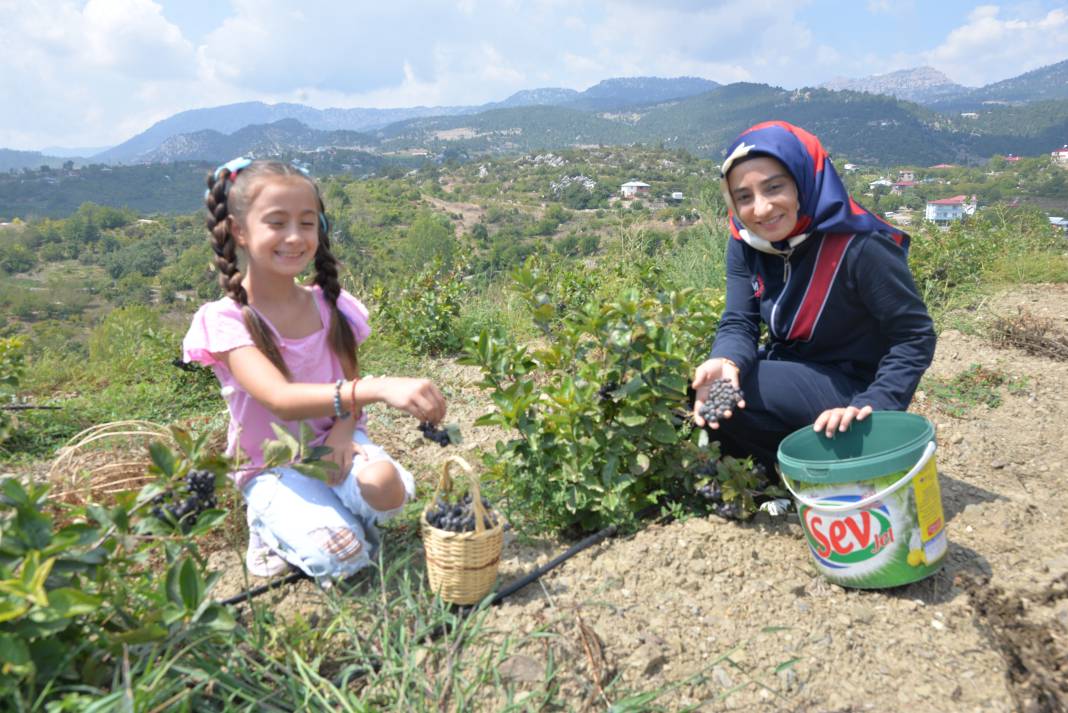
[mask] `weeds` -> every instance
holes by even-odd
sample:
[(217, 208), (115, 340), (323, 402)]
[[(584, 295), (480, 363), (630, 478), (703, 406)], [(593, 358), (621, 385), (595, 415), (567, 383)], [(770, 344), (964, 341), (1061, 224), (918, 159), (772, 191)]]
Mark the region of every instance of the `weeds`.
[(1032, 355), (1068, 362), (1068, 335), (1054, 330), (1052, 320), (1040, 318), (1020, 307), (1014, 317), (996, 316), (987, 333), (994, 344), (1000, 347), (1018, 348)]
[(1000, 386), (1014, 383), (1012, 379), (999, 370), (988, 368), (978, 364), (973, 364), (950, 379), (927, 378), (925, 389), (938, 409), (955, 418), (964, 418), (972, 410), (980, 406), (985, 406), (992, 409), (999, 407), (1002, 402)]

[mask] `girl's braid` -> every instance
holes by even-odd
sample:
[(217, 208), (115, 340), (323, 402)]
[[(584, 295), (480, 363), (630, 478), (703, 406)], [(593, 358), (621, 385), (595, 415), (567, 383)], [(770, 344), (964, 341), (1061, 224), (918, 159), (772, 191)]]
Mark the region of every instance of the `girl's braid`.
[(209, 173), (207, 177), (208, 192), (205, 197), (207, 212), (206, 224), (211, 236), (212, 248), (215, 254), (214, 263), (219, 272), (219, 283), (225, 293), (241, 306), (243, 320), (256, 347), (288, 378), (289, 372), (271, 331), (257, 313), (249, 306), (247, 293), (242, 283), (243, 276), (238, 267), (236, 251), (236, 242), (230, 230), (230, 209), (228, 203), (229, 189), (233, 182), (230, 169), (224, 168), (216, 174)]
[(338, 277), (338, 268), (337, 261), (330, 250), (329, 227), (325, 215), (325, 208), (320, 196), (319, 201), (319, 240), (314, 259), (315, 272), (313, 282), (320, 287), (331, 307), (331, 321), (329, 335), (332, 350), (337, 354), (344, 370), (350, 378), (358, 375), (358, 360), (356, 340), (348, 321), (338, 309), (337, 302), (341, 289)]

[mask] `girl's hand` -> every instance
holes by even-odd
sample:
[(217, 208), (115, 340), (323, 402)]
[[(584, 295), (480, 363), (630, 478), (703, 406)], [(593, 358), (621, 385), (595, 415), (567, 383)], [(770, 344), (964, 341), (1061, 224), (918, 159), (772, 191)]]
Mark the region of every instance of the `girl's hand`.
[[(692, 385), (696, 392), (696, 397), (693, 410), (694, 423), (699, 427), (704, 427), (706, 423), (705, 419), (700, 415), (700, 410), (708, 396), (709, 386), (715, 381), (722, 379), (729, 379), (735, 389), (739, 388), (740, 370), (731, 360), (720, 358), (712, 358), (699, 365), (696, 370)], [(713, 429), (719, 428), (718, 422), (713, 421), (707, 424)], [(744, 400), (738, 402), (738, 408), (745, 408), (745, 403)], [(732, 414), (729, 410), (723, 418), (730, 418)]]
[(407, 412), (419, 420), (436, 424), (444, 418), (446, 411), (445, 399), (435, 385), (429, 379), (400, 377), (374, 377), (360, 382), (374, 389), (377, 399), (396, 409)]
[(836, 431), (841, 432), (847, 431), (850, 425), (854, 420), (861, 421), (873, 412), (872, 406), (868, 405), (859, 409), (853, 406), (834, 408), (826, 410), (819, 415), (813, 426), (813, 430), (817, 432), (822, 430), (827, 438), (832, 438)]
[(334, 486), (340, 484), (347, 476), (352, 465), (354, 455), (360, 452), (358, 445), (351, 440), (356, 427), (356, 422), (353, 418), (336, 419), (322, 445), (332, 448), (332, 452), (324, 456), (323, 460), (331, 462), (338, 466), (338, 471), (330, 476), (328, 484)]

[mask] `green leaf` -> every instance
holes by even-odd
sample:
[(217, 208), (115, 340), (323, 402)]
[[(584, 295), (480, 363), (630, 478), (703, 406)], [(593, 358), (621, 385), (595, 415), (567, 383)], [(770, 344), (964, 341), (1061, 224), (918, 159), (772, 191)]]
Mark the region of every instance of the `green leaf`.
[(206, 607), (197, 620), (197, 622), (213, 630), (223, 632), (232, 630), (235, 627), (236, 623), (230, 611), (223, 606), (217, 603), (212, 603)]
[(113, 637), (118, 643), (135, 644), (143, 644), (164, 639), (167, 635), (167, 629), (163, 626), (157, 623), (151, 623), (117, 635)]
[(179, 576), (179, 584), (181, 599), (187, 610), (193, 611), (200, 606), (205, 590), (205, 583), (194, 561), (190, 557), (182, 560)]
[(641, 426), (647, 422), (647, 417), (637, 413), (625, 413), (619, 415), (616, 420), (624, 426), (631, 427)]
[(34, 671), (34, 665), (28, 648), (22, 639), (12, 634), (0, 633), (0, 659), (3, 663), (0, 673), (13, 673), (21, 677), (30, 674)]
[(99, 598), (74, 588), (65, 587), (51, 590), (49, 594), (49, 607), (62, 617), (71, 618), (90, 613), (100, 607), (103, 601)]
[(171, 450), (164, 444), (158, 441), (154, 441), (149, 444), (150, 457), (153, 463), (159, 470), (169, 478), (174, 478), (176, 460)]
[(289, 431), (277, 423), (271, 422), (271, 427), (279, 441), (288, 448), (291, 453), (295, 455), (300, 452), (300, 444)]
[(264, 461), (264, 465), (269, 468), (287, 464), (296, 458), (296, 453), (284, 444), (278, 441), (265, 441), (263, 449)]
[(228, 511), (221, 509), (210, 509), (202, 512), (197, 518), (197, 523), (187, 532), (187, 537), (192, 538), (198, 537), (207, 533), (227, 518)]
[(659, 420), (654, 422), (650, 431), (652, 438), (663, 444), (672, 444), (676, 443), (678, 436), (674, 428), (669, 424), (664, 421)]

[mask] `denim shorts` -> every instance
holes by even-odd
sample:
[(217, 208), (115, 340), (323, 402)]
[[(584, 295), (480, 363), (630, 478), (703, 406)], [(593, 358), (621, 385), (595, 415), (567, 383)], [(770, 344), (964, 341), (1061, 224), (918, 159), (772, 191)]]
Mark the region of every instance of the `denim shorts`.
[(352, 467), (344, 480), (336, 486), (305, 476), (290, 468), (277, 468), (262, 472), (252, 479), (242, 491), (246, 502), (250, 536), (256, 536), (288, 562), (316, 579), (334, 580), (346, 577), (371, 563), (376, 555), (380, 540), (376, 525), (400, 510), (377, 511), (363, 500), (357, 477), (360, 471), (369, 464), (384, 460), (392, 463), (401, 477), (408, 501), (415, 495), (414, 477), (380, 447), (371, 442), (365, 432), (357, 430), (352, 440), (361, 446), (364, 454), (355, 454)]

